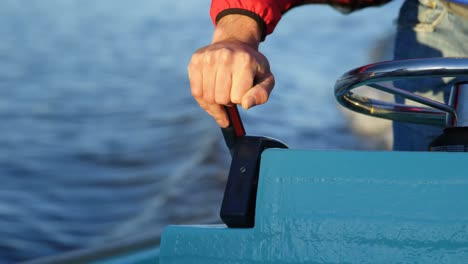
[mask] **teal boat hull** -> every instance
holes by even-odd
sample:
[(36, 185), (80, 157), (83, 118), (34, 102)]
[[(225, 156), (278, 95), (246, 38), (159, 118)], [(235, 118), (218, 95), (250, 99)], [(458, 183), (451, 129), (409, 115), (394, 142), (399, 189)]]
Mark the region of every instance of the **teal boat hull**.
[(296, 150), (270, 149), (262, 154), (255, 221), (255, 227), (248, 229), (234, 229), (223, 226), (168, 226), (163, 233), (159, 260), (161, 264), (198, 263), (202, 264), (219, 263), (422, 263), (466, 263), (468, 258), (468, 156), (464, 153), (394, 152), (306, 151)]

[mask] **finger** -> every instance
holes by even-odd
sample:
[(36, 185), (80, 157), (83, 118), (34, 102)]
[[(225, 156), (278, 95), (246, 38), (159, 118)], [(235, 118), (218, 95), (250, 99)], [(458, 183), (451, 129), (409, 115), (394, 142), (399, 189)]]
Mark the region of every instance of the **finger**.
[(219, 68), (216, 74), (215, 96), (215, 101), (217, 104), (224, 105), (230, 105), (232, 104), (230, 94), (231, 96), (231, 75), (229, 71), (225, 68), (223, 67), (224, 68)]
[(199, 99), (195, 98), (195, 100), (199, 103), (200, 107), (204, 109), (207, 113), (213, 117), (220, 127), (225, 128), (229, 126), (229, 120), (226, 112), (223, 106), (216, 104), (212, 104), (208, 103), (202, 99)]
[(199, 69), (197, 65), (191, 62), (188, 67), (188, 75), (190, 83), (191, 91), (193, 97), (198, 98), (202, 98), (203, 96), (203, 78), (202, 73)]
[(231, 95), (231, 101), (236, 104), (240, 104), (242, 100), (243, 97), (248, 90), (252, 88), (254, 81), (255, 76), (255, 72), (252, 68), (252, 67), (245, 66), (235, 71), (233, 70), (234, 73), (232, 77), (232, 87), (230, 93), (231, 91), (230, 97)]
[(211, 56), (207, 55), (206, 57), (205, 55), (205, 60), (206, 64), (204, 66), (202, 71), (203, 87), (203, 97), (205, 101), (211, 104), (215, 102), (215, 91), (216, 73), (216, 69), (213, 65), (212, 59)]
[(273, 74), (270, 73), (267, 77), (262, 80), (253, 87), (247, 91), (247, 92), (242, 98), (242, 103), (241, 101), (242, 106), (244, 109), (248, 109), (254, 106), (258, 105), (263, 104), (267, 101), (275, 83)]
[(229, 120), (226, 112), (224, 107), (220, 105), (216, 104), (210, 104), (209, 106), (209, 110), (206, 111), (215, 119), (215, 120), (220, 127), (225, 128), (229, 126)]

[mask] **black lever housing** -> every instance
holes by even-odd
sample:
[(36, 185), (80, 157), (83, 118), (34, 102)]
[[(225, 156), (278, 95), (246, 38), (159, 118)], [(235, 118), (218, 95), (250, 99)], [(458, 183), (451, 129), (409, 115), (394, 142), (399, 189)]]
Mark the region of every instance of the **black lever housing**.
[(226, 225), (230, 227), (237, 227), (248, 228), (254, 226), (256, 198), (259, 175), (260, 156), (263, 151), (268, 148), (287, 148), (287, 146), (280, 142), (271, 138), (251, 136), (244, 136), (238, 140), (234, 149), (234, 153), (229, 173), (220, 214), (221, 218)]
[(268, 148), (287, 148), (287, 146), (279, 141), (268, 137), (246, 136), (243, 125), (236, 107), (226, 107), (227, 112), (230, 119), (230, 127), (222, 129), (224, 138), (232, 156), (232, 160), (220, 213), (221, 218), (228, 227), (245, 228), (254, 227), (257, 187), (258, 185), (260, 158), (263, 151)]

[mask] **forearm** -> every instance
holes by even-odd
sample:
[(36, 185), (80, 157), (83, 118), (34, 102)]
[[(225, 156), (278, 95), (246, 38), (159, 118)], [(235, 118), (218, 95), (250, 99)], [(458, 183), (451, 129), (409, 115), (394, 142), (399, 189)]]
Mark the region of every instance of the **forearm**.
[(259, 44), (261, 41), (262, 33), (260, 28), (257, 22), (253, 19), (247, 16), (241, 15), (233, 14), (222, 17), (218, 22), (215, 29), (213, 36), (212, 43), (215, 43), (223, 41), (231, 40), (244, 42), (253, 48), (258, 49)]

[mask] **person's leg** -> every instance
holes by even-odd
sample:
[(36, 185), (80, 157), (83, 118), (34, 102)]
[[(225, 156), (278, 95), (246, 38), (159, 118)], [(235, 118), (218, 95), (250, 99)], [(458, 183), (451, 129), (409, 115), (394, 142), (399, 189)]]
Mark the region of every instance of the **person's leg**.
[[(403, 5), (400, 11), (394, 55), (395, 59), (427, 58), (434, 57), (468, 57), (468, 19), (454, 14), (446, 9), (444, 5), (437, 0), (407, 0)], [(398, 122), (394, 122), (393, 126), (394, 138), (394, 150), (402, 150), (421, 151), (428, 150), (429, 143), (437, 136), (442, 133), (443, 128)], [(449, 81), (438, 78), (417, 81), (403, 81), (394, 83), (396, 86), (413, 92), (420, 95), (442, 102), (447, 102), (449, 92), (445, 83)], [(396, 102), (401, 103), (405, 101), (400, 98), (396, 98)]]

